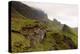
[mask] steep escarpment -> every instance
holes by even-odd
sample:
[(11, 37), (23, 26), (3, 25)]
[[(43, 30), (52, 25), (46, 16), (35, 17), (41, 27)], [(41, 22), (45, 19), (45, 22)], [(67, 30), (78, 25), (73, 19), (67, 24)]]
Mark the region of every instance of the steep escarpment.
[(41, 10), (37, 9), (36, 9), (32, 7), (27, 6), (27, 5), (17, 1), (13, 1), (15, 2), (11, 2), (12, 7), (13, 7), (20, 13), (24, 16), (28, 18), (40, 20), (39, 21), (47, 22), (48, 21), (47, 14)]
[(17, 1), (12, 1), (11, 3), (10, 1), (11, 7), (11, 47), (10, 52), (24, 52), (39, 51), (53, 50), (57, 50), (70, 49), (76, 49), (77, 47), (77, 35), (73, 29), (66, 25), (61, 24), (61, 23), (56, 20), (52, 21), (49, 20), (46, 13), (45, 14), (42, 10), (38, 10), (34, 8), (30, 7), (29, 6)]

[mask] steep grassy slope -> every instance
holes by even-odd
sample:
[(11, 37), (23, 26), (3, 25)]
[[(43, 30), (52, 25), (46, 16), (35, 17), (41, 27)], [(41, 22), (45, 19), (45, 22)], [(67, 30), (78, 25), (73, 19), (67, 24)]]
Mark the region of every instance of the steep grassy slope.
[(34, 7), (30, 7), (18, 1), (14, 1), (13, 3), (12, 1), (12, 6), (19, 12), (24, 16), (28, 18), (33, 19), (33, 18), (43, 22), (47, 22), (48, 21), (47, 14), (41, 10), (33, 8)]
[[(50, 50), (58, 50), (69, 49), (73, 49), (77, 48), (77, 35), (71, 28), (66, 25), (63, 26), (62, 29), (58, 26), (56, 22), (53, 22), (48, 20), (47, 23), (43, 22), (45, 20), (42, 20), (42, 21), (38, 19), (38, 20), (35, 18), (33, 18), (25, 17), (24, 14), (23, 14), (16, 9), (16, 8), (12, 6), (11, 9), (11, 52), (27, 52), (36, 51), (40, 51), (45, 50), (43, 51)], [(25, 12), (22, 10), (21, 10), (21, 11)], [(21, 4), (20, 2), (19, 4)], [(28, 13), (28, 10), (27, 11)]]
[(72, 40), (76, 46), (74, 47), (77, 47), (78, 43), (78, 36), (77, 32), (76, 32), (71, 28), (66, 25), (65, 24), (63, 28), (62, 31), (63, 29), (63, 34), (72, 39)]
[[(35, 25), (39, 25), (40, 28), (46, 28), (46, 25), (45, 24), (41, 24), (42, 23), (36, 20), (31, 20), (32, 19), (26, 18), (20, 14), (19, 12), (16, 11), (14, 8), (12, 8), (12, 11), (15, 11), (11, 13), (11, 15), (12, 17), (11, 17), (11, 31), (13, 32), (11, 33), (12, 35), (11, 35), (11, 39), (12, 39), (11, 46), (12, 46), (12, 49), (11, 50), (12, 50), (12, 52), (23, 52), (23, 51), (30, 51), (26, 49), (26, 50), (24, 48), (29, 48), (31, 46), (27, 47), (29, 45), (31, 44), (27, 42), (30, 42), (29, 38), (25, 38), (25, 36), (24, 36), (24, 31), (21, 30), (25, 27), (27, 26), (27, 27), (30, 26), (30, 27), (34, 27)], [(27, 33), (30, 33), (29, 31)], [(31, 49), (34, 49), (34, 48), (31, 48)], [(24, 41), (26, 41), (24, 42)], [(19, 46), (21, 46), (19, 47)], [(32, 31), (33, 32), (33, 31)], [(21, 48), (20, 47), (21, 47)], [(31, 51), (31, 50), (30, 50)]]

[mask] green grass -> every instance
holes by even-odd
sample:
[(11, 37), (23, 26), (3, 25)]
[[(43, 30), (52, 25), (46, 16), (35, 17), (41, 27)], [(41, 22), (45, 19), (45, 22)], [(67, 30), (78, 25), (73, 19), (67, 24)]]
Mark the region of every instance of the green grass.
[[(34, 47), (28, 48), (32, 45), (30, 45), (31, 41), (26, 37), (25, 39), (24, 35), (20, 34), (22, 33), (11, 32), (11, 42), (12, 50), (11, 48), (12, 52), (20, 52), (35, 51), (41, 51), (45, 50), (43, 51), (48, 50), (59, 50), (66, 49), (70, 49), (69, 43), (65, 43), (64, 40), (64, 36), (68, 39), (66, 41), (74, 42), (73, 43), (73, 45), (77, 46), (78, 45), (77, 42), (77, 34), (70, 28), (66, 28), (67, 31), (65, 32), (60, 30), (58, 26), (53, 24), (54, 23), (50, 22), (46, 24), (43, 23), (38, 21), (39, 20), (30, 19), (25, 17), (21, 14), (18, 12), (13, 8), (13, 10), (11, 20), (12, 20), (11, 23), (11, 29), (17, 31), (21, 32), (22, 28), (28, 25), (35, 26), (35, 25), (39, 25), (39, 28), (42, 28), (46, 30), (50, 30), (46, 32), (46, 35), (42, 42), (40, 42), (36, 43)], [(69, 41), (68, 37), (69, 38), (71, 39)], [(28, 33), (30, 32), (25, 32)]]
[(13, 33), (12, 31), (11, 36), (11, 42), (12, 52), (21, 52), (26, 51), (25, 47), (26, 48), (30, 46), (30, 42), (28, 38), (27, 40), (23, 35), (17, 33)]

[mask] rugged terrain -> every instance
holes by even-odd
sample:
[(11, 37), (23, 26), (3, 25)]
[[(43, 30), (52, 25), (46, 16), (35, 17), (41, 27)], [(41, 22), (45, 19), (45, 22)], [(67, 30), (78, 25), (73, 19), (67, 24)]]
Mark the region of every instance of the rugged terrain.
[(13, 1), (9, 3), (11, 5), (10, 9), (11, 7), (11, 41), (10, 45), (11, 43), (11, 47), (10, 51), (13, 52), (25, 52), (38, 51), (42, 51), (55, 50), (59, 50), (72, 49), (76, 49), (78, 44), (77, 41), (77, 32), (68, 26), (64, 24), (62, 24), (55, 19), (52, 21), (49, 20), (46, 13), (45, 13), (41, 10), (37, 10), (36, 8), (30, 7), (20, 2), (16, 1)]

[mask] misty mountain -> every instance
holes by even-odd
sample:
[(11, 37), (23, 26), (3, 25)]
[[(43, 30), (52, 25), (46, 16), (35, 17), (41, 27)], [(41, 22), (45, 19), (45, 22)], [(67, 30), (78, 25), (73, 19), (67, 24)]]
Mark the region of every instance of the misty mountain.
[[(12, 45), (11, 46), (10, 52), (26, 52), (39, 51), (43, 51), (54, 50), (58, 50), (73, 49), (77, 49), (78, 46), (76, 45), (78, 45), (77, 40), (77, 32), (76, 34), (74, 30), (73, 32), (73, 29), (69, 27), (69, 26), (65, 24), (61, 24), (60, 22), (55, 19), (52, 21), (49, 20), (46, 13), (44, 13), (44, 11), (31, 7), (29, 7), (29, 6), (17, 1), (11, 1), (9, 4), (11, 5), (10, 10), (11, 8), (11, 13), (8, 14), (11, 14), (11, 23), (10, 21), (11, 25), (11, 43), (8, 43)], [(43, 22), (48, 22), (46, 23)]]
[(43, 11), (32, 7), (30, 7), (27, 5), (17, 1), (15, 1), (10, 4), (13, 6), (10, 6), (16, 9), (16, 10), (24, 16), (28, 18), (30, 18), (34, 19), (34, 18), (40, 21), (47, 22), (48, 20), (47, 14)]
[(49, 23), (49, 22), (53, 24), (57, 27), (59, 27), (59, 29), (62, 29), (63, 25), (58, 21), (55, 19), (53, 21), (49, 20), (46, 13), (44, 13), (44, 11), (31, 7), (30, 7), (27, 5), (20, 2), (15, 1), (13, 2), (12, 2), (11, 6), (12, 4), (11, 8), (12, 6), (12, 11), (16, 12), (14, 10), (18, 11), (19, 13), (28, 18), (35, 19), (40, 20), (38, 21)]

